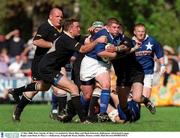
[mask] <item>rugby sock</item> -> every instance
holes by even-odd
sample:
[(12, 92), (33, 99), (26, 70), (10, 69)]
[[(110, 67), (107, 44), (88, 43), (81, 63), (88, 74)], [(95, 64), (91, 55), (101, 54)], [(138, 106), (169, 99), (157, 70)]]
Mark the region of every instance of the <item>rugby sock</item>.
[(27, 105), (33, 100), (26, 97), (23, 95), (20, 101), (17, 106), (17, 108), (19, 108), (22, 112), (25, 107)]
[(76, 114), (76, 111), (72, 103), (72, 100), (69, 100), (67, 103), (67, 109), (68, 117), (69, 115), (72, 119)]
[(142, 95), (141, 100), (146, 106), (147, 104), (150, 100), (144, 96)]
[(56, 96), (52, 93), (52, 102), (51, 100), (52, 107), (52, 111), (55, 110), (57, 110), (58, 104), (58, 97)]
[(82, 123), (83, 122), (86, 120), (86, 113), (82, 105), (81, 104), (80, 100), (80, 96), (76, 96), (72, 97), (72, 103)]
[(62, 97), (58, 97), (58, 113), (61, 113), (66, 107), (67, 100), (67, 96), (66, 95)]
[(103, 90), (101, 91), (100, 100), (100, 113), (106, 113), (106, 112), (110, 98), (110, 90)]
[(81, 104), (85, 107), (84, 108), (88, 113), (89, 105), (90, 101), (87, 101), (82, 94), (80, 97)]
[(23, 92), (32, 91), (36, 91), (36, 83), (32, 83), (25, 85), (21, 87), (13, 89), (14, 92), (20, 94), (18, 95), (22, 95)]
[(96, 116), (94, 115), (98, 114), (99, 110), (99, 106), (98, 101), (99, 97), (95, 96), (92, 96), (89, 107), (89, 116)]

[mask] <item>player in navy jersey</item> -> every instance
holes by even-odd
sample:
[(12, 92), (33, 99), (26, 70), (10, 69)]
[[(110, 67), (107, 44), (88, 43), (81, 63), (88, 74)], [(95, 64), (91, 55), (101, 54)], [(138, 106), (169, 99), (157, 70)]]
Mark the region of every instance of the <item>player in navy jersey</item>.
[(88, 103), (88, 101), (90, 101), (95, 84), (95, 80), (96, 81), (100, 84), (102, 91), (101, 90), (100, 103), (100, 112), (99, 117), (103, 116), (107, 116), (106, 112), (109, 101), (110, 95), (110, 66), (111, 66), (109, 58), (113, 58), (116, 56), (116, 52), (109, 52), (105, 50), (108, 42), (109, 44), (110, 45), (115, 44), (116, 37), (119, 35), (119, 21), (115, 18), (109, 18), (107, 22), (106, 26), (101, 30), (95, 34), (92, 38), (94, 40), (97, 38), (101, 36), (105, 36), (107, 39), (107, 43), (99, 43), (93, 50), (86, 54), (86, 55), (83, 59), (81, 65), (80, 75), (81, 83), (81, 88), (83, 93), (83, 97), (84, 103)]
[[(162, 75), (165, 71), (164, 56), (163, 50), (158, 42), (153, 37), (146, 34), (146, 29), (144, 24), (140, 23), (138, 24), (136, 24), (134, 28), (134, 35), (132, 39), (134, 44), (139, 43), (141, 44), (140, 48), (135, 51), (136, 58), (138, 62), (142, 65), (143, 70), (145, 74), (143, 91), (143, 95), (147, 98), (149, 99), (151, 95), (152, 86), (153, 82), (154, 64), (154, 58), (155, 56), (158, 58), (161, 65), (160, 75), (161, 73)], [(156, 110), (154, 104), (153, 106), (152, 102), (147, 102), (149, 103), (145, 104), (152, 114), (155, 114)]]

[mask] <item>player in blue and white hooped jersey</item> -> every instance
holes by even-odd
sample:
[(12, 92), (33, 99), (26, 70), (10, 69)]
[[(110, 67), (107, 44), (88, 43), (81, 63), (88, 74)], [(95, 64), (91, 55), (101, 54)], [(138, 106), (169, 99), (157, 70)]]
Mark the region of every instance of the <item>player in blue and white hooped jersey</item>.
[[(145, 75), (144, 82), (143, 95), (149, 99), (151, 95), (152, 86), (153, 82), (154, 64), (154, 58), (155, 56), (158, 58), (161, 65), (161, 69), (160, 74), (163, 74), (165, 71), (164, 59), (164, 55), (163, 50), (158, 42), (153, 37), (146, 34), (146, 29), (144, 24), (140, 23), (138, 24), (136, 24), (134, 28), (134, 35), (132, 39), (134, 44), (139, 43), (141, 44), (141, 47), (135, 51), (136, 58), (138, 62), (142, 65)], [(151, 106), (147, 103), (146, 105), (153, 115), (156, 112), (155, 107), (151, 102)]]
[(116, 52), (108, 52), (105, 50), (108, 45), (107, 46), (108, 43), (113, 44), (115, 43), (115, 39), (119, 34), (119, 22), (118, 20), (114, 18), (110, 18), (109, 20), (108, 18), (107, 24), (104, 29), (101, 30), (95, 34), (92, 38), (93, 40), (101, 36), (105, 36), (107, 39), (107, 43), (101, 43), (97, 44), (95, 48), (90, 52), (86, 54), (81, 63), (80, 77), (81, 81), (81, 87), (83, 94), (84, 101), (88, 102), (91, 98), (92, 94), (94, 88), (95, 80), (99, 83), (102, 89), (100, 99), (100, 115), (104, 116), (106, 113), (107, 107), (109, 102), (110, 94), (110, 76), (109, 72), (111, 64), (110, 63), (109, 59), (113, 58), (116, 56)]

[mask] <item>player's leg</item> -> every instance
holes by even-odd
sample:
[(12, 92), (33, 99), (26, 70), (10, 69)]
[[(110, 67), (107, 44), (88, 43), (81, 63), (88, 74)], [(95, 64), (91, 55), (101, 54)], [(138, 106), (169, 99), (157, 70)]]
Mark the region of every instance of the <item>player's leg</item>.
[(89, 109), (88, 116), (88, 120), (91, 122), (97, 122), (98, 120), (97, 116), (99, 113), (100, 109), (99, 102), (98, 101), (101, 94), (101, 88), (99, 88), (96, 84), (96, 88), (94, 89), (92, 97), (90, 101)]
[(19, 102), (15, 108), (13, 112), (13, 113), (12, 117), (13, 121), (20, 121), (20, 118), (23, 111), (26, 106), (31, 102), (33, 97), (37, 94), (37, 92), (31, 93), (25, 92), (22, 96)]
[(98, 74), (96, 77), (96, 81), (100, 84), (101, 88), (100, 103), (100, 115), (99, 113), (98, 118), (103, 118), (107, 117), (107, 121), (109, 119), (107, 113), (106, 113), (110, 98), (110, 75), (109, 71), (103, 71), (103, 73)]
[[(53, 90), (53, 95), (54, 95), (52, 99), (52, 109), (51, 111), (52, 117), (57, 117), (54, 119), (58, 119), (60, 121), (62, 117), (66, 115), (65, 111), (67, 102), (67, 92), (63, 90), (56, 87), (52, 86)], [(54, 111), (56, 112), (53, 112)]]
[(151, 94), (153, 82), (153, 75), (149, 74), (147, 75), (145, 75), (144, 82), (143, 91), (143, 95), (145, 100), (144, 103), (147, 108), (148, 110), (149, 108), (149, 111), (153, 114), (157, 113), (156, 112), (156, 109), (154, 104), (150, 101)]
[[(20, 120), (20, 116), (25, 107), (31, 102), (33, 98), (37, 93), (37, 91), (31, 91), (29, 92), (25, 92), (22, 96), (22, 97), (18, 103), (14, 111), (13, 115), (13, 117), (14, 115), (13, 120)], [(42, 81), (36, 81), (37, 85), (37, 89), (40, 90), (45, 89), (43, 90), (48, 90), (50, 85), (51, 84), (45, 83)]]
[(82, 123), (83, 122), (86, 120), (85, 111), (82, 105), (81, 105), (79, 93), (78, 88), (73, 82), (66, 77), (66, 75), (62, 74), (62, 71), (58, 76), (57, 74), (54, 80), (57, 80), (54, 83), (54, 85), (58, 87), (59, 88), (61, 88), (71, 93), (72, 101), (72, 103), (75, 109), (76, 110), (79, 117)]

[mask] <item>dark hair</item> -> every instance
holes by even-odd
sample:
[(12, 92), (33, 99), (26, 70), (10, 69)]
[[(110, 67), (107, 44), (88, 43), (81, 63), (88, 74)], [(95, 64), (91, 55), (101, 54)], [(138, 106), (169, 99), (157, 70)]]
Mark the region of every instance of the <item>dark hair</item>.
[(63, 25), (63, 29), (66, 31), (68, 31), (69, 27), (75, 22), (80, 22), (76, 19), (69, 19), (65, 20), (65, 21)]

